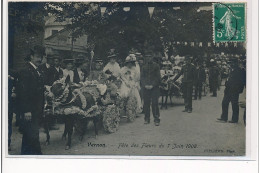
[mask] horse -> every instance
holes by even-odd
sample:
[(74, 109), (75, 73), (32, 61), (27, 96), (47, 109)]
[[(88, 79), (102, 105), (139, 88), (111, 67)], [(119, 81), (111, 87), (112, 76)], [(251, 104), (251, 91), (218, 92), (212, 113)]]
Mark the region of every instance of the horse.
[[(80, 140), (82, 140), (85, 133), (87, 124), (89, 121), (93, 121), (95, 130), (95, 135), (98, 135), (97, 125), (98, 119), (98, 108), (95, 102), (94, 97), (83, 89), (70, 83), (68, 78), (64, 79), (61, 79), (55, 82), (45, 93), (45, 116), (46, 118), (50, 116), (55, 114), (64, 117), (65, 127), (64, 131), (62, 135), (62, 139), (66, 139), (67, 134), (68, 138), (65, 149), (67, 150), (71, 148), (71, 139), (73, 131), (73, 126), (79, 129), (80, 135)], [(48, 121), (44, 121), (44, 125), (46, 136), (46, 144), (48, 145), (50, 142), (50, 137), (49, 132)]]

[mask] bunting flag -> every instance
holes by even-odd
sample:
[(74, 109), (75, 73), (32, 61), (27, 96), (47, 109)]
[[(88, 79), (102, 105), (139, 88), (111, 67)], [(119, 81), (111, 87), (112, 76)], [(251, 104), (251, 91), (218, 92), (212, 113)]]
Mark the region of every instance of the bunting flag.
[(228, 43), (225, 43), (225, 47), (228, 47)]
[(107, 8), (108, 7), (100, 7), (101, 13), (102, 18), (104, 14)]
[(131, 8), (129, 7), (124, 7), (123, 10), (127, 12), (130, 11)]
[(150, 19), (152, 17), (153, 13), (155, 7), (148, 7), (148, 12), (149, 10)]
[(236, 42), (229, 44), (230, 43), (224, 42), (226, 43), (221, 43), (205, 42), (206, 43), (200, 42), (196, 42), (192, 41), (194, 42), (180, 41), (172, 41), (174, 42), (170, 42), (171, 44), (169, 45), (180, 45), (184, 46), (197, 47), (219, 47), (217, 48), (222, 47), (227, 47), (231, 46), (231, 44), (233, 44), (234, 48), (235, 46), (236, 48), (238, 43)]

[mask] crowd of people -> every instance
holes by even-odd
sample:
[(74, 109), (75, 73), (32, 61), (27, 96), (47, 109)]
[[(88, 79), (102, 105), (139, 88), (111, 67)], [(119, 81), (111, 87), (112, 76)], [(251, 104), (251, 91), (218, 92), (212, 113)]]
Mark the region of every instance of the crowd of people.
[[(186, 55), (184, 61), (176, 63), (171, 59), (155, 57), (156, 53), (149, 49), (143, 52), (144, 56), (139, 51), (130, 52), (123, 62), (119, 64), (117, 55), (114, 50), (108, 53), (108, 61), (107, 65), (101, 58), (94, 57), (93, 61), (85, 57), (79, 57), (76, 59), (64, 59), (58, 55), (46, 55), (46, 62), (42, 64), (43, 57), (45, 56), (45, 49), (41, 46), (35, 46), (31, 51), (26, 65), (21, 71), (15, 72), (9, 69), (8, 83), (9, 93), (8, 132), (8, 146), (11, 150), (11, 141), (13, 113), (16, 113), (16, 123), (20, 126), (23, 136), (21, 154), (42, 154), (39, 139), (39, 124), (43, 114), (45, 101), (44, 94), (46, 87), (52, 86), (56, 81), (65, 78), (75, 85), (89, 81), (98, 81), (98, 83), (106, 85), (112, 79), (119, 79), (121, 82), (120, 92), (121, 96), (131, 94), (135, 100), (136, 114), (144, 113), (144, 124), (150, 124), (150, 109), (151, 107), (155, 126), (160, 126), (159, 98), (162, 91), (170, 95), (177, 92), (171, 92), (171, 88), (175, 89), (183, 96), (185, 105), (183, 112), (192, 113), (192, 100), (202, 99), (203, 93), (206, 95), (208, 86), (213, 97), (217, 97), (217, 92), (220, 88), (221, 84), (225, 81), (225, 90), (222, 105), (222, 114), (218, 121), (226, 122), (228, 118), (228, 106), (231, 101), (233, 112), (231, 123), (238, 123), (238, 99), (240, 94), (245, 86), (245, 61), (240, 61), (238, 56), (230, 57), (226, 58), (214, 57), (203, 59), (197, 56)], [(54, 122), (52, 128), (55, 128)]]

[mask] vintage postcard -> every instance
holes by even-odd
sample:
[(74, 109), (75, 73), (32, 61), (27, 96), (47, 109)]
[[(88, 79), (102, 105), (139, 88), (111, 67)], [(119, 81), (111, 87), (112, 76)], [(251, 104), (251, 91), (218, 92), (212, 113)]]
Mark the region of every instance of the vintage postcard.
[(50, 1), (32, 2), (8, 1), (7, 29), (6, 38), (7, 52), (5, 57), (6, 67), (5, 86), (6, 90), (6, 115), (2, 124), (5, 130), (3, 142), (5, 157), (61, 157), (110, 157), (114, 158), (128, 156), (134, 157), (147, 156), (154, 158), (189, 157), (239, 159), (250, 159), (252, 155), (252, 136), (248, 139), (252, 131), (251, 126), (257, 114), (252, 115), (252, 91), (252, 73), (253, 65), (252, 48), (248, 49), (248, 44), (252, 45), (251, 21), (248, 21), (248, 9), (253, 4), (247, 1), (215, 2), (90, 2), (86, 1), (78, 2), (71, 1), (61, 2)]

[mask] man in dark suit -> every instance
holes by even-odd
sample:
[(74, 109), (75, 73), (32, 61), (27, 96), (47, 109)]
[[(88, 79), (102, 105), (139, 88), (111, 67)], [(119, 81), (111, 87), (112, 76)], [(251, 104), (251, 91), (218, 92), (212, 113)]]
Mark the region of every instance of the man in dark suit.
[(185, 63), (180, 72), (174, 79), (173, 81), (175, 82), (182, 74), (183, 76), (182, 82), (183, 84), (183, 93), (185, 105), (185, 109), (182, 111), (185, 112), (191, 113), (192, 111), (192, 97), (193, 87), (196, 76), (196, 70), (195, 66), (191, 63), (192, 57), (188, 55), (186, 55), (185, 58)]
[(47, 62), (43, 64), (41, 64), (38, 68), (43, 78), (44, 84), (44, 85), (48, 85), (48, 86), (52, 85), (51, 80), (50, 80), (52, 76), (51, 69), (51, 65), (52, 67), (53, 61), (52, 56), (49, 56), (49, 54), (46, 58)]
[[(16, 94), (15, 87), (16, 89), (17, 76), (16, 72), (12, 69), (9, 69), (8, 74), (8, 151), (11, 151), (11, 143), (12, 129), (13, 113), (17, 114), (16, 115), (20, 114), (19, 113), (16, 108), (17, 107), (16, 100)], [(17, 115), (16, 118), (17, 123), (18, 121), (18, 117)]]
[(63, 76), (63, 71), (61, 67), (60, 68), (61, 63), (61, 59), (59, 55), (52, 55), (53, 62), (53, 66), (51, 66), (50, 71), (51, 74), (50, 79), (50, 83), (51, 85), (56, 81), (62, 78)]
[(218, 82), (219, 72), (220, 74), (219, 69), (217, 66), (217, 64), (214, 59), (211, 59), (210, 61), (211, 67), (209, 69), (209, 84), (211, 92), (212, 92), (214, 93), (210, 96), (215, 97), (217, 97), (217, 92)]
[(159, 126), (160, 121), (159, 117), (160, 117), (158, 101), (159, 97), (159, 86), (161, 78), (160, 77), (160, 68), (158, 64), (152, 61), (154, 57), (153, 56), (153, 52), (149, 51), (147, 51), (145, 56), (146, 62), (141, 70), (141, 86), (143, 90), (144, 107), (145, 117), (145, 124), (149, 124), (150, 122), (150, 107), (152, 103), (152, 111), (154, 119), (155, 126)]
[(238, 57), (237, 57), (230, 59), (231, 67), (231, 71), (227, 80), (225, 84), (224, 97), (222, 101), (222, 111), (221, 118), (218, 118), (219, 121), (227, 122), (228, 118), (228, 109), (230, 101), (232, 105), (232, 110), (233, 112), (231, 121), (228, 122), (233, 123), (237, 123), (239, 118), (239, 107), (238, 102), (239, 98), (239, 94), (242, 93), (245, 86), (245, 71), (242, 70), (238, 65)]
[(23, 113), (25, 118), (22, 129), (23, 134), (21, 152), (22, 155), (38, 155), (42, 154), (39, 139), (39, 123), (41, 119), (43, 114), (44, 98), (44, 90), (43, 79), (42, 75), (39, 71), (38, 68), (42, 61), (45, 51), (44, 47), (36, 45), (31, 51), (30, 56), (30, 60), (20, 72), (18, 79), (18, 90), (19, 110)]
[(198, 66), (196, 70), (196, 76), (194, 84), (195, 88), (195, 93), (194, 98), (196, 101), (198, 96), (199, 100), (201, 99), (202, 88), (202, 84), (206, 81), (206, 75), (204, 67), (203, 69), (203, 65), (200, 61), (198, 64)]

